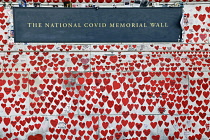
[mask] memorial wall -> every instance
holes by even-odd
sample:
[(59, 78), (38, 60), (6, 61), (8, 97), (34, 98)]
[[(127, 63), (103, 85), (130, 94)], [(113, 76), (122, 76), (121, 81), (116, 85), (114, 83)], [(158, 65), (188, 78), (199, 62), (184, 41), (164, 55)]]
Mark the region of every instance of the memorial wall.
[[(8, 8), (0, 7), (0, 100), (0, 140), (210, 140), (210, 134), (210, 50), (210, 4), (192, 4), (188, 3), (180, 10), (183, 10), (174, 29), (170, 19), (170, 14), (162, 12), (162, 19), (156, 18), (158, 22), (152, 21), (156, 17), (148, 19), (148, 16), (136, 13), (135, 17), (143, 22), (133, 20), (130, 25), (126, 28), (126, 19), (120, 21), (125, 15), (118, 15), (117, 19), (111, 17), (106, 20), (102, 17), (92, 18), (82, 24), (80, 28), (62, 27), (54, 27), (60, 24), (48, 24), (49, 19), (68, 26), (69, 21), (58, 22), (59, 15), (55, 20), (51, 16), (45, 24), (43, 16), (50, 13), (37, 14), (35, 18), (26, 16), (33, 14), (33, 8), (13, 8), (18, 12), (13, 15), (13, 10)], [(111, 34), (109, 21), (119, 20), (122, 26), (115, 24), (114, 30), (119, 32)], [(106, 27), (85, 28), (85, 26), (100, 26), (92, 23), (99, 23), (100, 18), (106, 22)], [(157, 29), (143, 27), (152, 25), (149, 23), (159, 23)], [(178, 35), (176, 39), (165, 41), (169, 36)], [(82, 15), (71, 19), (75, 22), (82, 19)], [(104, 10), (87, 9), (91, 12), (99, 12)], [(62, 18), (70, 17), (75, 14), (64, 14)], [(139, 27), (132, 28), (132, 22), (137, 23)], [(137, 30), (144, 30), (146, 35), (137, 32)], [(115, 38), (129, 40), (123, 41), (115, 41)], [(62, 10), (59, 8), (55, 9), (45, 8), (49, 10)], [(70, 9), (64, 9), (75, 11), (80, 9)], [(155, 38), (162, 39), (163, 41), (154, 40)], [(167, 33), (164, 37), (160, 32)], [(95, 34), (91, 30), (98, 30)], [(95, 38), (88, 38), (91, 34)], [(44, 8), (39, 8), (37, 13)], [(123, 28), (121, 33), (118, 28)], [(177, 9), (171, 6), (171, 10)], [(101, 37), (96, 33), (100, 32)], [(159, 14), (154, 12), (154, 16)], [(72, 29), (74, 33), (68, 31)], [(134, 36), (134, 40), (129, 42)], [(81, 34), (82, 30), (86, 31)], [(35, 20), (43, 20), (38, 22)]]

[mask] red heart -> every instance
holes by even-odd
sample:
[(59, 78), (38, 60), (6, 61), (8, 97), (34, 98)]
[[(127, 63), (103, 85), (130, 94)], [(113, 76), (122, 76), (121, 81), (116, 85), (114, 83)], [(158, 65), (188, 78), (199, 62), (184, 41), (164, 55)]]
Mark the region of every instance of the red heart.
[(193, 29), (197, 32), (200, 28), (202, 26), (198, 25), (193, 25)]
[(200, 21), (204, 21), (206, 17), (206, 14), (200, 14), (198, 18), (199, 18)]
[(197, 6), (194, 8), (198, 11), (202, 10), (201, 9), (201, 6)]
[(119, 89), (121, 86), (121, 84), (116, 81), (114, 81), (113, 84), (114, 91), (116, 89)]
[(0, 12), (3, 12), (4, 10), (4, 6), (1, 6), (0, 8)]
[(152, 131), (149, 129), (144, 129), (143, 132), (147, 137), (150, 133)]
[(43, 136), (41, 134), (37, 134), (35, 135), (30, 135), (28, 138), (28, 140), (43, 140)]
[(51, 125), (54, 127), (56, 127), (58, 123), (58, 120), (56, 119), (52, 120), (50, 120)]
[(116, 63), (118, 60), (118, 58), (115, 54), (114, 56), (110, 56), (110, 60), (112, 63)]
[(4, 94), (2, 93), (0, 93), (0, 101), (4, 98)]

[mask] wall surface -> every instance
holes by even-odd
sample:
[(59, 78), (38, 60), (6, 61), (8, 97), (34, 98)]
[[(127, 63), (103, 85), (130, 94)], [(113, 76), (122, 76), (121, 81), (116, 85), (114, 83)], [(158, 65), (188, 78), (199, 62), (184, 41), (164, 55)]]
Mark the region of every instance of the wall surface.
[(0, 140), (5, 140), (9, 139), (14, 140), (65, 140), (69, 139), (76, 140), (188, 140), (210, 140), (210, 85), (210, 43), (210, 6), (206, 4), (191, 5), (189, 4), (184, 6), (184, 12), (187, 22), (183, 23), (183, 43), (148, 43), (126, 44), (20, 44), (14, 44), (12, 39), (9, 37), (12, 24), (12, 10), (0, 7), (0, 40), (1, 41), (0, 50)]

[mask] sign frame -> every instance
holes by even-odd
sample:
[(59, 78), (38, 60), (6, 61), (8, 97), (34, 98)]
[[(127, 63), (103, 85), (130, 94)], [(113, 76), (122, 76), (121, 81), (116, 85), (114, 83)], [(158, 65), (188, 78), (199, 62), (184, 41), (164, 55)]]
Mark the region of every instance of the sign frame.
[[(167, 42), (172, 43), (176, 42), (181, 42), (182, 38), (182, 29), (180, 23), (179, 26), (180, 29), (179, 38), (177, 38), (177, 41), (162, 41), (164, 40), (156, 41), (103, 41), (84, 41), (50, 41), (46, 40), (38, 41), (23, 41), (17, 40), (16, 27), (15, 25), (16, 15), (14, 11), (17, 9), (32, 9), (36, 10), (41, 9), (54, 9), (52, 10), (61, 9), (79, 9), (90, 9), (94, 10), (109, 9), (142, 9), (167, 9), (181, 9), (182, 12), (183, 8), (181, 7), (120, 7), (114, 8), (110, 7), (106, 8), (100, 8), (99, 6), (99, 9), (91, 8), (71, 8), (55, 7), (57, 8), (51, 7), (37, 7), (39, 8), (31, 7), (14, 7), (13, 10), (14, 28), (14, 42), (17, 43), (141, 43), (158, 42)], [(183, 15), (180, 15), (180, 19), (181, 21), (181, 16)], [(180, 13), (183, 14), (183, 12)]]

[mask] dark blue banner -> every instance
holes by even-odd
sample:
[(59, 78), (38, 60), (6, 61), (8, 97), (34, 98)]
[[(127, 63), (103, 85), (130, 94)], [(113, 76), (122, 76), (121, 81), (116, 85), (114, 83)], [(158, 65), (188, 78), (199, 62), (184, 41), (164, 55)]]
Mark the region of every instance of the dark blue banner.
[(178, 42), (181, 36), (181, 29), (180, 22), (182, 14), (182, 8), (132, 8), (100, 8), (97, 10), (93, 8), (46, 8), (14, 8), (14, 16), (15, 42), (48, 43), (53, 43), (70, 42), (68, 43), (103, 42)]

